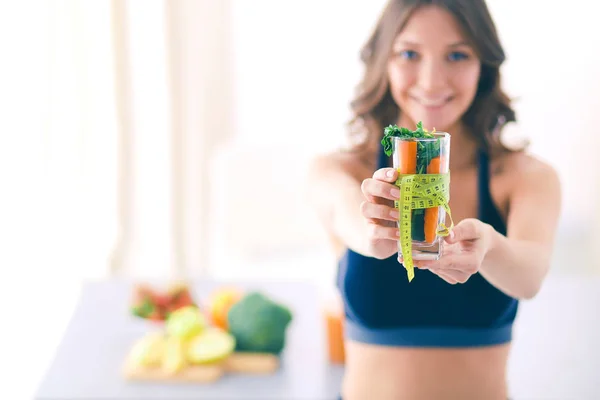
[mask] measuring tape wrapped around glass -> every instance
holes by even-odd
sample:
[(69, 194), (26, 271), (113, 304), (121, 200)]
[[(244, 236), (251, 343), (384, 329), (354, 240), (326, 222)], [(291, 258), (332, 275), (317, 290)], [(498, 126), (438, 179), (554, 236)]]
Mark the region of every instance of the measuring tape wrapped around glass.
[(448, 204), (449, 196), (450, 172), (442, 174), (400, 174), (395, 184), (400, 187), (401, 193), (400, 199), (395, 201), (395, 206), (399, 211), (399, 220), (400, 240), (399, 245), (403, 258), (403, 265), (407, 271), (409, 283), (414, 277), (414, 267), (412, 255), (412, 224), (411, 218), (413, 209), (423, 209), (442, 206), (452, 222), (449, 228), (442, 222), (437, 228), (436, 235), (443, 237), (448, 236), (451, 230), (454, 226), (451, 215), (451, 211)]

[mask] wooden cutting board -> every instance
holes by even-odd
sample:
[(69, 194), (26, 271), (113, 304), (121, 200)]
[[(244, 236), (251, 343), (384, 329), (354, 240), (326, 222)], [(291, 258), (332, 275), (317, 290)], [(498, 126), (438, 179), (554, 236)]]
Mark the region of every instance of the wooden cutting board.
[(159, 367), (142, 367), (134, 364), (130, 358), (126, 360), (122, 371), (125, 379), (133, 381), (178, 382), (185, 382), (208, 383), (214, 382), (221, 378), (225, 373), (246, 374), (271, 374), (277, 371), (279, 367), (279, 357), (273, 354), (253, 353), (235, 353), (218, 364), (204, 365), (193, 365), (187, 366), (175, 374), (171, 374), (163, 370)]
[(225, 360), (223, 366), (226, 372), (248, 374), (270, 374), (275, 372), (279, 367), (280, 361), (278, 356), (272, 354), (256, 353), (245, 353), (239, 352), (233, 354)]

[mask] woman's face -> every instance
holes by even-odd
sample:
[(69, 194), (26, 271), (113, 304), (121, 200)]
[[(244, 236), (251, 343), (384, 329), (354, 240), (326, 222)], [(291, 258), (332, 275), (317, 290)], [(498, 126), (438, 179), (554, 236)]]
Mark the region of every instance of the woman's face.
[(416, 10), (394, 42), (387, 70), (390, 84), (391, 93), (395, 101), (402, 111), (402, 124), (411, 124), (410, 129), (419, 121), (423, 121), (423, 127), (429, 130), (445, 131), (451, 134), (474, 99), (480, 74), (480, 62), (474, 50), (468, 43), (458, 24), (450, 13), (433, 5)]

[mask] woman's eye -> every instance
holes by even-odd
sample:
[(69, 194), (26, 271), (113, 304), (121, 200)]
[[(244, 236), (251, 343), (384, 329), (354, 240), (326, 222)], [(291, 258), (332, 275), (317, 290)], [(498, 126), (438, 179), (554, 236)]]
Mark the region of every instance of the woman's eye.
[(449, 59), (451, 61), (459, 61), (463, 60), (468, 59), (468, 55), (466, 53), (462, 52), (452, 52), (451, 54), (450, 52)]
[(397, 53), (398, 56), (404, 59), (408, 60), (412, 60), (416, 59), (417, 55), (417, 54), (415, 51), (411, 50), (402, 50)]

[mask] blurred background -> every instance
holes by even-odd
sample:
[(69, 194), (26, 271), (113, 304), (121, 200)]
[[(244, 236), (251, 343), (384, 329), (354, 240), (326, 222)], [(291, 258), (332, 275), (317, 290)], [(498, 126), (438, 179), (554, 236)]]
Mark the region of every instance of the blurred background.
[[(0, 170), (1, 184), (0, 215), (2, 295), (13, 299), (24, 287), (33, 288), (22, 305), (35, 310), (43, 300), (52, 312), (40, 313), (35, 321), (49, 327), (44, 339), (36, 342), (41, 372), (72, 310), (81, 280), (115, 277), (136, 278), (210, 277), (220, 279), (307, 280), (319, 285), (326, 297), (333, 289), (335, 261), (323, 232), (304, 198), (305, 174), (310, 157), (341, 145), (344, 124), (350, 115), (348, 103), (362, 71), (357, 56), (385, 1), (306, 0), (301, 2), (266, 0), (114, 0), (110, 1), (50, 0), (0, 4), (0, 37), (3, 58), (0, 67)], [(528, 137), (532, 142), (531, 153), (555, 165), (563, 182), (563, 209), (552, 275), (559, 280), (572, 280), (575, 289), (600, 273), (594, 227), (600, 223), (598, 206), (600, 169), (595, 166), (600, 138), (595, 128), (600, 124), (600, 30), (589, 2), (574, 0), (565, 4), (536, 0), (487, 0), (509, 58), (503, 69), (505, 87), (514, 100), (520, 123), (507, 129), (508, 138)], [(573, 341), (588, 327), (573, 325)], [(591, 324), (589, 315), (597, 311), (593, 308), (576, 323)], [(537, 304), (538, 309), (550, 316), (550, 308)], [(541, 318), (539, 324), (554, 324), (558, 321)]]

